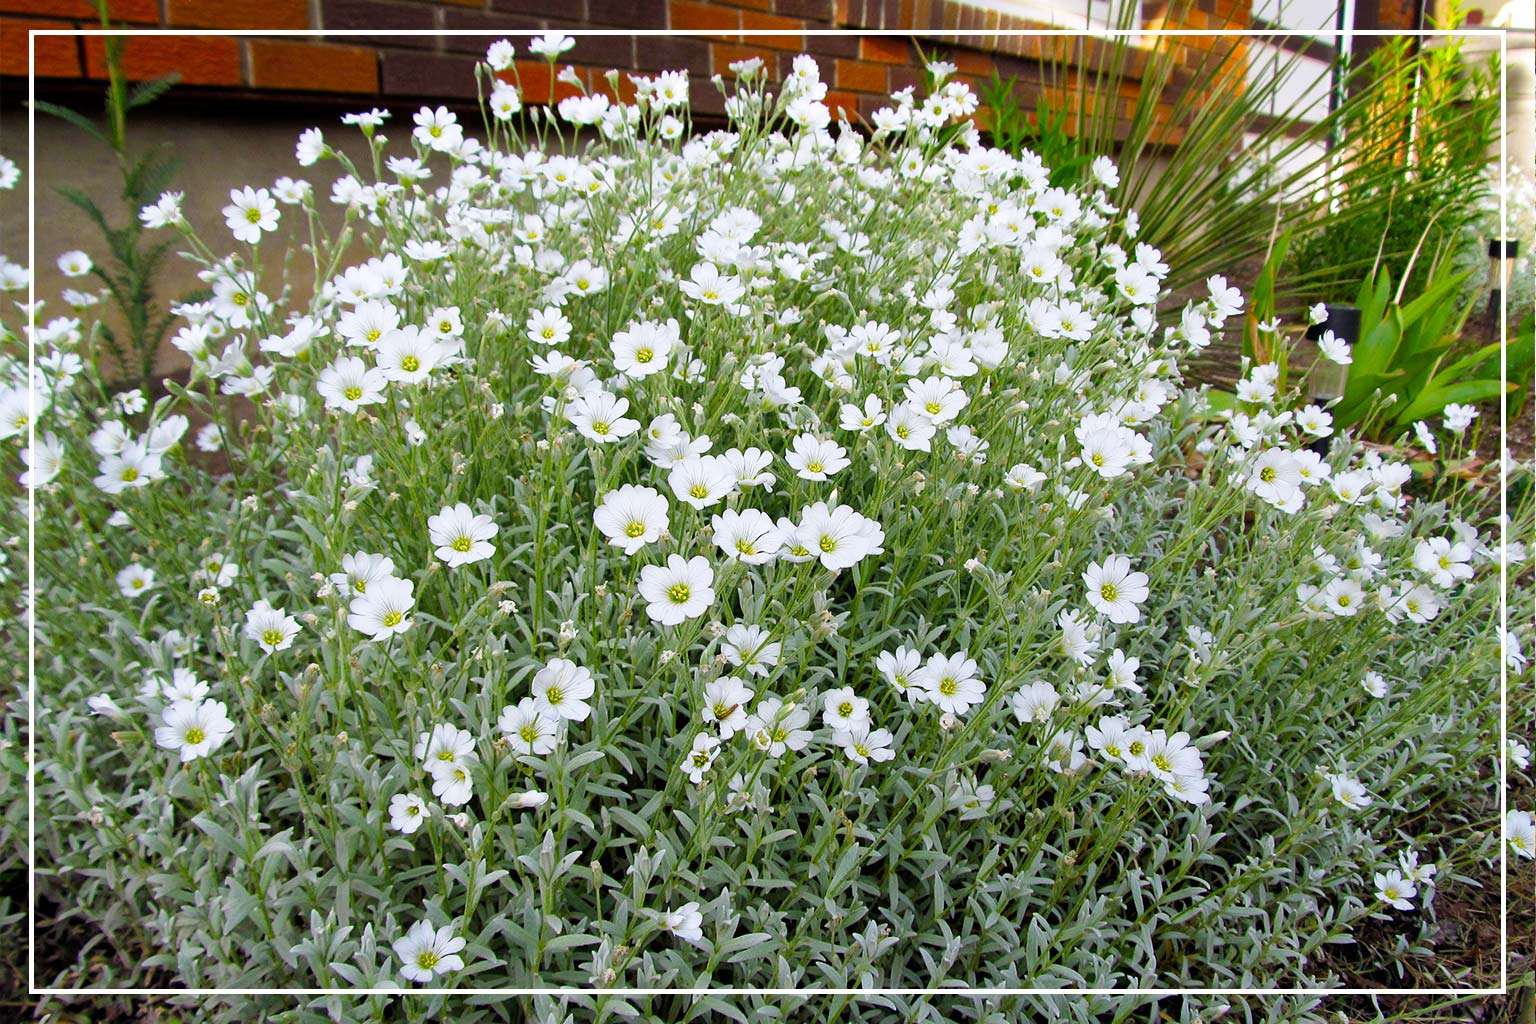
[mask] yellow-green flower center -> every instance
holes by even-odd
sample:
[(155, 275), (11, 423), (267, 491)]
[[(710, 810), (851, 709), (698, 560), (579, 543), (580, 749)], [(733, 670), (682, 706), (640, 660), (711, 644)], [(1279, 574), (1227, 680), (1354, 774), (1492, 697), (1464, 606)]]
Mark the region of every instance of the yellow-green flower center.
[(685, 583), (676, 583), (668, 588), (667, 595), (670, 601), (676, 604), (682, 604), (687, 602), (691, 595), (691, 588)]
[(1103, 600), (1107, 602), (1113, 602), (1117, 600), (1118, 594), (1118, 588), (1113, 583), (1101, 583), (1100, 595)]
[(356, 386), (349, 386), (343, 392), (344, 397), (350, 401), (356, 401), (362, 398), (363, 392), (361, 388)]
[(284, 638), (283, 631), (276, 629), (268, 629), (262, 633), (262, 639), (265, 644), (272, 647), (276, 647), (283, 642)]
[(646, 531), (646, 526), (642, 521), (636, 520), (627, 524), (624, 531), (625, 535), (630, 538), (636, 538), (642, 536)]
[(403, 619), (403, 615), (400, 611), (391, 610), (384, 615), (382, 619), (383, 625), (391, 628), (399, 625)]
[(412, 373), (416, 371), (420, 368), (420, 360), (414, 355), (407, 355), (401, 359), (401, 368), (408, 373)]
[(185, 740), (187, 744), (195, 745), (203, 742), (206, 737), (204, 730), (195, 726), (186, 731), (185, 736)]
[(465, 553), (471, 550), (473, 543), (471, 538), (467, 536), (459, 536), (452, 541), (451, 547), (455, 552)]

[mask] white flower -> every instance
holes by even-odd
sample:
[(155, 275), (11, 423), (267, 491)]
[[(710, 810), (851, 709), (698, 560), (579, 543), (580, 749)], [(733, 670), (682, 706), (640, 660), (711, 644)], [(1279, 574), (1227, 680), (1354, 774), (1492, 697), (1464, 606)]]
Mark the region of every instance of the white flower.
[(572, 402), (566, 411), (566, 417), (583, 436), (600, 443), (615, 443), (639, 430), (640, 422), (623, 416), (629, 407), (629, 400), (604, 391), (598, 391), (590, 395), (582, 395)]
[(504, 707), (498, 719), (497, 726), (506, 737), (513, 750), (522, 755), (543, 757), (553, 752), (559, 740), (559, 720), (542, 712), (534, 698), (529, 697), (521, 699), (517, 705)]
[(299, 135), (295, 148), (295, 159), (302, 166), (308, 167), (313, 165), (326, 154), (327, 150), (322, 131), (318, 128), (312, 127), (305, 130)]
[(267, 188), (256, 190), (248, 186), (241, 189), (230, 191), (231, 204), (221, 209), (228, 226), (236, 240), (253, 244), (259, 243), (262, 233), (276, 230), (279, 217), (277, 205)]
[(369, 636), (372, 641), (383, 641), (394, 635), (406, 632), (413, 624), (408, 615), (415, 603), (413, 595), (414, 585), (411, 581), (392, 577), (386, 577), (379, 580), (364, 593), (359, 593), (351, 602), (347, 621), (349, 626)]
[(1418, 893), (1414, 882), (1404, 877), (1400, 871), (1393, 869), (1385, 872), (1378, 872), (1374, 876), (1377, 898), (1396, 909), (1406, 911), (1414, 909), (1412, 898)]
[(1385, 698), (1389, 692), (1389, 687), (1385, 679), (1380, 673), (1373, 671), (1367, 671), (1362, 679), (1362, 686), (1366, 693), (1377, 699)]
[(698, 556), (688, 559), (673, 553), (665, 566), (650, 565), (643, 568), (638, 586), (639, 593), (647, 602), (646, 612), (652, 620), (663, 625), (676, 625), (705, 614), (715, 599), (713, 570), (705, 558)]
[(1505, 831), (1510, 848), (1516, 854), (1527, 859), (1536, 859), (1536, 822), (1531, 813), (1523, 810), (1512, 809), (1507, 812), (1505, 820)]
[(1479, 416), (1479, 412), (1475, 407), (1463, 404), (1452, 403), (1445, 406), (1443, 410), (1445, 428), (1452, 433), (1459, 433), (1465, 430)]
[(754, 695), (754, 691), (735, 677), (721, 677), (706, 684), (703, 690), (703, 704), (701, 716), (705, 721), (715, 723), (723, 740), (729, 739), (744, 728), (747, 720), (746, 706)]
[(853, 566), (866, 557), (883, 552), (884, 532), (878, 523), (861, 515), (845, 504), (830, 509), (826, 503), (818, 502), (803, 510), (801, 519), (790, 539), (791, 544), (798, 545), (820, 561), (824, 568), (836, 572)]
[(766, 678), (778, 663), (783, 644), (772, 640), (770, 634), (760, 626), (737, 623), (728, 628), (721, 641), (721, 651), (728, 663), (743, 668), (747, 673)]
[(116, 583), (120, 593), (127, 597), (138, 597), (154, 588), (156, 578), (153, 570), (138, 563), (133, 563), (118, 572), (116, 576)]
[(787, 704), (780, 698), (771, 695), (760, 701), (755, 711), (747, 720), (744, 731), (754, 746), (771, 757), (782, 757), (786, 752), (802, 750), (810, 743), (813, 733), (804, 727), (810, 723), (811, 715), (810, 711), (795, 704)]
[(545, 57), (552, 62), (575, 46), (575, 40), (571, 37), (559, 32), (549, 32), (531, 39), (529, 43), (529, 52)]
[(338, 409), (347, 413), (356, 413), (363, 405), (382, 403), (388, 378), (384, 370), (369, 367), (358, 357), (341, 357), (321, 372), (316, 387), (328, 408)]
[(437, 546), (435, 554), (452, 568), (484, 560), (493, 556), (495, 549), (489, 540), (498, 534), (498, 528), (489, 515), (475, 515), (466, 503), (462, 502), (450, 507), (445, 507), (437, 514), (430, 517), (427, 522), (431, 543)]
[(564, 658), (553, 658), (534, 675), (532, 686), (536, 709), (548, 718), (582, 722), (590, 716), (590, 707), (586, 702), (596, 692), (592, 672)]
[(56, 479), (62, 468), (64, 451), (60, 439), (54, 434), (50, 432), (37, 437), (35, 445), (30, 446), (22, 451), (21, 458), (28, 468), (19, 476), (18, 481), (22, 486), (29, 488), (43, 487)]
[(882, 728), (872, 728), (872, 723), (866, 720), (859, 720), (850, 722), (847, 728), (837, 729), (833, 735), (833, 743), (843, 749), (845, 754), (851, 761), (863, 765), (873, 762), (883, 762), (892, 760), (896, 754), (892, 748), (894, 737), (889, 730)]
[(695, 784), (700, 784), (718, 756), (722, 740), (703, 732), (694, 735), (690, 751), (684, 758), (683, 767), (690, 781)]
[(622, 548), (626, 555), (633, 555), (647, 544), (657, 541), (668, 528), (668, 506), (665, 498), (653, 488), (633, 485), (625, 485), (604, 495), (594, 512), (594, 524), (613, 546)]
[(1132, 571), (1129, 558), (1123, 555), (1111, 555), (1101, 563), (1091, 563), (1083, 575), (1089, 603), (1098, 611), (1117, 624), (1140, 622), (1141, 614), (1138, 605), (1146, 601), (1149, 595), (1148, 577), (1145, 573)]
[(431, 982), (435, 976), (448, 974), (463, 969), (465, 963), (459, 953), (466, 945), (466, 940), (455, 936), (451, 925), (436, 929), (426, 920), (416, 924), (402, 937), (394, 941), (391, 947), (402, 963), (401, 973), (407, 980), (415, 982)]
[(736, 479), (726, 463), (719, 456), (693, 455), (684, 458), (675, 464), (669, 473), (668, 482), (676, 497), (697, 509), (703, 509), (719, 503), (735, 489)]
[(1416, 546), (1413, 555), (1413, 563), (1416, 570), (1428, 576), (1434, 585), (1446, 589), (1453, 587), (1460, 581), (1470, 580), (1473, 575), (1471, 547), (1463, 542), (1454, 542), (1442, 536), (1420, 541)]
[(922, 658), (920, 653), (905, 646), (900, 646), (893, 652), (883, 652), (876, 658), (875, 667), (893, 688), (904, 695), (911, 702), (926, 700), (926, 692), (921, 681), (920, 673)]
[(1039, 723), (1047, 722), (1060, 702), (1060, 696), (1057, 690), (1048, 682), (1038, 680), (1025, 684), (1010, 697), (1010, 706), (1017, 719), (1024, 723), (1032, 722)]
[(553, 347), (561, 345), (570, 338), (573, 325), (558, 306), (546, 306), (541, 310), (531, 313), (526, 323), (526, 336), (535, 343)]
[(177, 700), (166, 707), (162, 715), (162, 725), (155, 728), (155, 741), (158, 746), (178, 751), (183, 763), (208, 755), (223, 743), (233, 731), (235, 724), (228, 718), (225, 704), (217, 701)]
[(1317, 342), (1318, 347), (1322, 355), (1327, 359), (1339, 365), (1347, 365), (1352, 363), (1351, 347), (1347, 342), (1339, 338), (1330, 330), (1326, 330)]
[(388, 381), (407, 384), (419, 384), (427, 379), (446, 353), (445, 348), (430, 334), (412, 324), (387, 332), (377, 344), (376, 355), (378, 366)]
[(293, 616), (285, 614), (282, 609), (273, 608), (266, 600), (258, 600), (246, 614), (244, 635), (259, 645), (264, 652), (269, 654), (288, 648), (301, 628)]
[(420, 734), (413, 748), (413, 755), (422, 761), (429, 770), (434, 763), (454, 763), (473, 758), (475, 745), (473, 734), (450, 723), (438, 723), (428, 732)]
[(757, 509), (748, 508), (740, 510), (729, 509), (712, 517), (711, 523), (714, 541), (726, 558), (749, 564), (765, 564), (774, 560), (783, 545), (783, 538), (772, 517)]
[(934, 655), (926, 661), (914, 682), (924, 689), (928, 701), (938, 707), (941, 711), (963, 716), (984, 698), (986, 686), (980, 677), (977, 663), (962, 652), (954, 655)]
[(697, 902), (688, 902), (678, 909), (668, 911), (662, 918), (663, 927), (672, 934), (689, 943), (699, 943), (703, 938), (702, 925), (703, 917)]
[(943, 425), (953, 420), (969, 402), (969, 396), (950, 378), (940, 375), (933, 375), (921, 380), (909, 380), (905, 386), (906, 403), (919, 413), (929, 418), (936, 426)]
[(909, 402), (904, 402), (893, 408), (885, 424), (888, 433), (903, 449), (927, 452), (931, 450), (931, 440), (936, 430), (934, 421)]
[(644, 322), (631, 324), (627, 329), (614, 335), (611, 345), (615, 370), (633, 378), (644, 378), (665, 370), (670, 353), (680, 344), (679, 325), (675, 319), (669, 319), (663, 324)]
[(714, 264), (706, 261), (696, 264), (690, 269), (690, 281), (681, 282), (679, 286), (685, 295), (706, 305), (733, 305), (744, 295), (744, 288), (736, 278), (722, 274)]
[(419, 144), (441, 152), (450, 152), (458, 149), (464, 140), (462, 127), (458, 124), (456, 115), (443, 106), (439, 106), (434, 110), (424, 107), (415, 114), (413, 119), (416, 127), (413, 131), (413, 137)]
[(511, 68), (514, 62), (515, 48), (509, 40), (502, 39), (491, 43), (486, 52), (486, 62), (493, 71), (502, 71)]
[(396, 794), (391, 800), (389, 807), (390, 827), (405, 834), (411, 834), (418, 830), (429, 815), (428, 807), (422, 797), (416, 794)]
[(882, 401), (878, 396), (868, 395), (862, 408), (851, 404), (842, 404), (840, 408), (840, 428), (849, 431), (864, 433), (886, 422), (887, 418)]
[(823, 724), (834, 730), (846, 730), (856, 723), (868, 724), (870, 720), (869, 702), (856, 694), (851, 687), (844, 686), (830, 691), (822, 695), (823, 707)]
[(1360, 810), (1371, 805), (1372, 799), (1366, 787), (1353, 777), (1339, 773), (1326, 773), (1323, 778), (1329, 783), (1333, 799), (1344, 807), (1354, 810)]
[(74, 278), (81, 277), (89, 273), (93, 268), (93, 262), (85, 252), (78, 250), (70, 250), (60, 255), (57, 260), (58, 270), (67, 277)]
[(785, 456), (785, 460), (793, 468), (800, 479), (811, 481), (822, 481), (850, 464), (843, 447), (828, 439), (820, 439), (810, 434), (803, 434), (796, 437), (792, 443), (792, 451)]

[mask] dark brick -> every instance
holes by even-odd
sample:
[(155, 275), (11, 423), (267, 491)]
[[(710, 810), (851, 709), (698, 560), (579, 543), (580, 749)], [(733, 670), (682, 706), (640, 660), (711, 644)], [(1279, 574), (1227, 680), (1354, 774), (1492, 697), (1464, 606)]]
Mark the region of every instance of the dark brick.
[(889, 71), (889, 83), (890, 91), (894, 93), (909, 86), (921, 91), (922, 85), (922, 74), (917, 68), (893, 67)]
[(639, 37), (635, 41), (635, 68), (647, 71), (692, 69), (702, 72), (708, 69), (710, 56), (708, 44), (702, 40), (676, 36)]
[[(527, 54), (528, 33), (543, 33), (543, 19), (505, 14), (492, 14), (476, 11), (448, 9), (444, 11), (444, 28), (459, 30), (483, 30), (506, 32), (520, 54)], [(496, 39), (492, 36), (458, 36), (444, 35), (443, 39), (444, 47), (449, 50), (483, 54), (488, 46)]]
[(492, 13), (505, 13), (531, 15), (541, 15), (549, 12), (551, 5), (545, 0), (492, 0), (490, 6)]
[(830, 0), (776, 0), (774, 9), (777, 14), (793, 17), (831, 21), (834, 16), (834, 3)]
[(628, 70), (633, 67), (634, 36), (626, 33), (614, 35), (580, 35), (577, 31), (591, 26), (581, 22), (564, 22), (551, 20), (547, 22), (549, 30), (564, 30), (573, 34), (577, 44), (561, 57), (561, 61)]
[(724, 98), (708, 76), (693, 76), (690, 85), (690, 111), (697, 115), (725, 115)]
[(667, 6), (665, 0), (588, 0), (587, 19), (595, 25), (640, 28), (667, 28)]
[[(395, 30), (430, 30), (436, 28), (433, 11), (430, 7), (381, 2), (377, 0), (322, 0), (321, 23), (325, 29), (374, 30), (384, 33)], [(397, 36), (381, 35), (374, 37), (334, 37), (340, 42), (353, 45), (372, 45), (434, 49), (437, 43), (436, 36)]]
[[(807, 51), (819, 57), (823, 56), (832, 58), (855, 59), (859, 56), (859, 38), (851, 34), (807, 35), (805, 41)], [(827, 29), (831, 27), (826, 21), (810, 24), (809, 29)]]
[(466, 55), (443, 55), (398, 51), (382, 51), (380, 56), (381, 90), (387, 95), (473, 100), (476, 96), (476, 82), (473, 71), (475, 59)]

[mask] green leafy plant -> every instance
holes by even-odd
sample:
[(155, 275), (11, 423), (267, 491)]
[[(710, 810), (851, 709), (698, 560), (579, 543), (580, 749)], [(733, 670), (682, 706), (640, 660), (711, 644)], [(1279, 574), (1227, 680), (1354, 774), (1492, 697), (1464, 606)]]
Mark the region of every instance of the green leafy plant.
[[(1450, 35), (1438, 45), (1421, 47), (1416, 39), (1386, 38), (1362, 68), (1364, 85), (1356, 99), (1342, 108), (1340, 126), (1344, 143), (1337, 188), (1339, 207), (1296, 247), (1289, 270), (1307, 272), (1312, 295), (1334, 302), (1352, 293), (1365, 267), (1386, 266), (1403, 281), (1409, 294), (1425, 288), (1434, 262), (1416, 256), (1425, 252), (1438, 258), (1456, 247), (1458, 235), (1479, 219), (1492, 187), (1487, 175), (1489, 146), (1497, 139), (1500, 109), (1498, 61), (1470, 64), (1462, 40)], [(1438, 28), (1455, 29), (1463, 16), (1455, 10)]]
[[(155, 297), (155, 279), (175, 247), (174, 241), (146, 242), (136, 211), (155, 200), (170, 184), (179, 161), (164, 146), (131, 155), (127, 137), (127, 114), (158, 99), (181, 78), (174, 73), (139, 84), (130, 90), (122, 66), (121, 53), (127, 37), (102, 37), (108, 77), (104, 121), (100, 125), (75, 110), (47, 101), (35, 101), (35, 108), (66, 121), (114, 152), (121, 182), (121, 198), (131, 212), (123, 226), (114, 226), (99, 205), (79, 189), (56, 185), (55, 191), (84, 213), (101, 232), (112, 262), (94, 266), (91, 273), (105, 284), (119, 320), (114, 326), (101, 321), (96, 333), (115, 364), (118, 383), (149, 387), (155, 356), (174, 318)], [(94, 0), (103, 29), (111, 27), (106, 0)]]
[[(1467, 351), (1458, 343), (1472, 304), (1453, 302), (1466, 277), (1466, 272), (1437, 273), (1424, 291), (1411, 301), (1403, 303), (1401, 286), (1394, 294), (1390, 270), (1384, 268), (1360, 286), (1355, 302), (1361, 311), (1361, 339), (1354, 345), (1346, 393), (1333, 413), (1339, 426), (1363, 425), (1367, 433), (1385, 439), (1395, 437), (1414, 423), (1437, 415), (1451, 403), (1474, 404), (1518, 388), (1517, 381), (1531, 378), (1531, 348), (1514, 339), (1507, 343), (1496, 342)], [(1507, 350), (1510, 383), (1501, 378), (1501, 354)]]
[[(983, 99), (992, 110), (992, 143), (1011, 152), (1033, 147), (1051, 167), (1069, 167), (1079, 176), (1095, 156), (1112, 156), (1124, 168), (1115, 201), (1140, 213), (1140, 239), (1159, 248), (1173, 270), (1169, 283), (1179, 289), (1268, 252), (1278, 223), (1286, 223), (1295, 235), (1286, 277), (1288, 299), (1299, 302), (1328, 297), (1340, 279), (1355, 281), (1377, 261), (1378, 245), (1359, 246), (1359, 238), (1385, 239), (1385, 254), (1400, 260), (1413, 250), (1422, 232), (1409, 229), (1403, 211), (1414, 203), (1429, 207), (1445, 198), (1441, 171), (1454, 147), (1472, 147), (1487, 132), (1487, 91), (1469, 106), (1466, 94), (1443, 87), (1453, 63), (1443, 52), (1396, 48), (1387, 56), (1350, 68), (1341, 57), (1331, 68), (1341, 83), (1342, 102), (1315, 122), (1301, 119), (1309, 100), (1285, 101), (1305, 66), (1302, 54), (1285, 56), (1270, 75), (1248, 78), (1244, 42), (1198, 51), (1193, 65), (1181, 64), (1177, 44), (1145, 47), (1124, 34), (1110, 38), (1057, 39), (1041, 45), (1042, 80), (1038, 104), (1056, 111), (1034, 125), (1017, 97), (1026, 88), (1012, 78), (983, 87)], [(1402, 156), (1379, 142), (1411, 124), (1431, 124), (1433, 139), (1421, 143), (1438, 160), (1426, 174), (1404, 174)], [(1317, 187), (1337, 172), (1336, 139), (1357, 136), (1373, 125), (1368, 144), (1351, 151), (1350, 201), (1341, 209), (1328, 190)], [(1119, 29), (1136, 29), (1134, 6), (1125, 6), (1116, 24)], [(1167, 21), (1177, 22), (1184, 4), (1174, 4)], [(1401, 86), (1421, 80), (1436, 86), (1422, 90)], [(1401, 223), (1395, 234), (1381, 231), (1394, 217)]]

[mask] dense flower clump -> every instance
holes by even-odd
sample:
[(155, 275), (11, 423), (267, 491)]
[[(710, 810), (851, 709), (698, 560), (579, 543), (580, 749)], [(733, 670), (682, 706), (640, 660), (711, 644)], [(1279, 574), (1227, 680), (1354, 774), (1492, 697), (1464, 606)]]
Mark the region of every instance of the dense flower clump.
[[(726, 91), (730, 130), (691, 133), (686, 74), (636, 78), (634, 104), (581, 93), (550, 111), (524, 108), (503, 41), (486, 55), (488, 137), (477, 139), (444, 107), (414, 115), (410, 156), (386, 156), (386, 112), (350, 115), (369, 158), (355, 165), (328, 131), (305, 131), (297, 160), (314, 177), (233, 191), (222, 236), (197, 235), (171, 193), (140, 214), (147, 227), (181, 231), (210, 297), (173, 309), (191, 378), (158, 400), (98, 387), (87, 294), (56, 319), (31, 310), (38, 368), (9, 364), (1, 427), (37, 504), (39, 883), (113, 928), (112, 977), (200, 986), (1295, 986), (1338, 982), (1328, 949), (1374, 917), (1419, 949), (1433, 943), (1435, 885), (1499, 857), (1496, 764), (1525, 747), (1497, 748), (1500, 651), (1524, 681), (1523, 634), (1497, 631), (1501, 568), (1516, 582), (1527, 554), (1483, 505), (1415, 492), (1408, 465), (1357, 445), (1270, 366), (1246, 367), (1238, 408), (1217, 415), (1179, 366), (1243, 317), (1243, 297), (1222, 278), (1168, 312), (1167, 267), (1114, 198), (1121, 171), (1100, 159), (1083, 186), (1057, 187), (1044, 163), (982, 146), (971, 90), (934, 64), (926, 96), (898, 92), (865, 136), (833, 120), (815, 61), (801, 56), (781, 86), (746, 61)], [(1529, 470), (1508, 464), (1512, 512), (1528, 511)], [(516, 1019), (512, 1005), (453, 1003), (469, 1019)], [(1511, 853), (1531, 855), (1529, 818), (1510, 815)], [(1440, 821), (1417, 813), (1442, 798), (1464, 809)], [(535, 49), (555, 61), (567, 40), (543, 37)]]

